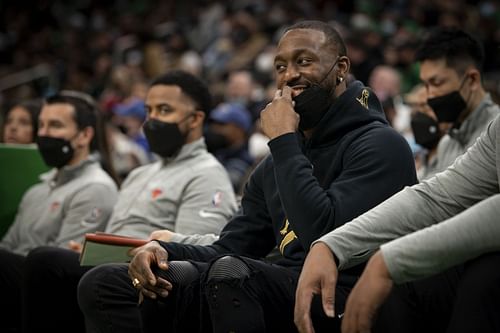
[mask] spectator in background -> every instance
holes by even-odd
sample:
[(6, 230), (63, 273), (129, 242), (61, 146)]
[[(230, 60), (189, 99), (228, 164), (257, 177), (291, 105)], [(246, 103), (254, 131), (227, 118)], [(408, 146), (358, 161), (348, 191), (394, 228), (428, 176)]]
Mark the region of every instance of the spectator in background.
[(482, 45), (468, 33), (458, 29), (437, 28), (431, 31), (419, 47), (416, 54), (416, 58), (420, 63), (420, 77), (427, 91), (427, 102), (435, 114), (439, 123), (452, 123), (451, 127), (438, 144), (435, 165), (432, 169), (427, 170), (421, 179), (426, 179), (443, 170), (453, 163), (456, 158), (467, 150), (476, 140), (493, 118), (499, 114), (500, 107), (493, 102), (489, 94), (484, 89), (482, 83), (482, 69), (484, 57)]
[[(140, 106), (145, 97), (147, 87), (141, 75), (128, 66), (120, 65), (113, 68), (111, 72), (109, 81), (100, 97), (100, 103), (102, 106), (105, 118), (107, 124), (106, 128), (111, 145), (111, 155), (117, 172), (121, 180), (124, 180), (131, 170), (137, 167), (148, 163), (154, 160), (154, 156), (150, 152), (141, 129), (142, 123), (145, 118), (145, 110)], [(114, 112), (122, 112), (126, 117), (119, 116)], [(134, 141), (133, 136), (137, 138), (139, 142)], [(126, 135), (127, 132), (130, 132), (130, 136)]]
[(110, 153), (117, 175), (120, 179), (121, 183), (133, 169), (151, 162), (151, 157), (145, 152), (143, 148), (133, 141), (127, 136), (121, 132), (119, 128), (110, 121), (106, 122), (106, 130), (109, 142), (111, 143), (110, 148)]
[[(151, 72), (147, 63), (153, 58), (160, 63), (169, 62), (168, 35), (172, 27), (181, 26), (182, 33), (186, 39), (188, 53), (207, 54), (207, 46), (217, 44), (222, 51), (209, 61), (204, 56), (200, 73), (209, 73), (216, 67), (221, 74), (209, 81), (210, 87), (222, 81), (231, 70), (226, 67), (232, 52), (226, 58), (223, 50), (232, 48), (232, 41), (228, 36), (236, 28), (235, 17), (241, 10), (253, 15), (258, 29), (268, 40), (263, 50), (278, 36), (283, 26), (299, 17), (330, 19), (335, 16), (341, 33), (355, 31), (354, 35), (347, 35), (366, 49), (358, 60), (352, 53), (352, 72), (366, 84), (371, 70), (381, 62), (399, 69), (403, 76), (403, 93), (407, 93), (418, 81), (418, 64), (414, 61), (415, 39), (430, 27), (441, 25), (452, 25), (475, 31), (481, 37), (486, 49), (485, 72), (492, 72), (499, 68), (500, 58), (498, 44), (500, 40), (499, 23), (496, 16), (498, 5), (494, 0), (484, 0), (479, 2), (461, 1), (459, 7), (450, 1), (414, 0), (403, 1), (389, 0), (382, 3), (362, 1), (322, 1), (304, 2), (300, 0), (289, 0), (284, 7), (282, 2), (254, 1), (200, 1), (191, 4), (146, 2), (139, 6), (129, 6), (127, 1), (117, 1), (103, 5), (100, 1), (90, 0), (76, 6), (61, 0), (55, 0), (35, 8), (23, 7), (16, 2), (6, 1), (0, 2), (0, 7), (5, 27), (0, 33), (0, 40), (6, 40), (0, 46), (0, 80), (19, 71), (38, 72), (34, 68), (41, 64), (47, 68), (48, 78), (37, 79), (1, 92), (2, 96), (0, 103), (43, 95), (57, 87), (64, 87), (75, 79), (68, 78), (74, 70), (83, 67), (76, 81), (86, 81), (81, 87), (91, 87), (92, 94), (99, 100), (104, 87), (108, 87), (111, 73), (125, 62), (134, 63), (144, 70), (145, 80), (152, 79), (165, 71), (165, 66)], [(259, 54), (257, 52), (242, 68), (255, 71)], [(152, 40), (160, 42), (155, 53), (148, 57), (148, 45)], [(263, 84), (273, 79), (267, 72), (265, 78), (257, 77)], [(131, 56), (124, 56), (124, 52), (132, 48)], [(357, 66), (363, 67), (362, 74), (357, 75)], [(379, 59), (381, 51), (385, 58)], [(32, 91), (26, 95), (27, 88)], [(183, 66), (182, 62), (174, 64)]]
[(137, 98), (144, 100), (145, 96), (145, 91), (147, 86), (144, 78), (144, 74), (136, 68), (122, 64), (112, 67), (110, 72), (108, 81), (99, 97), (99, 102), (104, 113), (112, 113), (114, 107), (118, 104), (123, 103), (128, 100)]
[(254, 80), (252, 72), (245, 70), (238, 70), (229, 73), (229, 78), (228, 76), (225, 92), (224, 101), (230, 103), (241, 103), (250, 113), (252, 117), (252, 122), (258, 119), (262, 110), (265, 106), (264, 101), (257, 99), (255, 92), (257, 86)]
[(229, 175), (236, 194), (241, 195), (243, 183), (246, 179), (245, 176), (252, 165), (254, 160), (250, 155), (248, 149), (248, 138), (252, 125), (251, 115), (245, 107), (239, 103), (223, 103), (216, 107), (210, 114), (206, 139), (208, 150), (213, 153), (226, 169)]
[(254, 124), (252, 133), (249, 138), (248, 142), (249, 152), (250, 156), (254, 159), (254, 163), (255, 165), (261, 161), (261, 160), (267, 156), (270, 150), (268, 145), (269, 139), (266, 134), (263, 133), (259, 119)]
[[(1, 303), (4, 315), (0, 325), (2, 332), (19, 331), (21, 323), (21, 283), (24, 277), (22, 269), (25, 262), (25, 256), (33, 249), (47, 245), (69, 248), (71, 241), (82, 242), (85, 233), (103, 229), (110, 215), (117, 196), (117, 188), (115, 182), (100, 166), (98, 160), (104, 161), (108, 159), (105, 140), (99, 119), (99, 112), (89, 95), (73, 91), (62, 91), (54, 96), (47, 98), (40, 112), (37, 143), (42, 157), (46, 164), (54, 168), (49, 172), (41, 176), (42, 181), (28, 189), (21, 201), (15, 220), (0, 243), (0, 286), (2, 294)], [(98, 151), (100, 155), (91, 154)]]
[(203, 53), (203, 58), (207, 76), (211, 81), (216, 82), (234, 71), (250, 68), (254, 61), (261, 51), (265, 49), (269, 41), (267, 35), (261, 31), (261, 25), (253, 12), (241, 9), (231, 13), (219, 24), (221, 28), (220, 35), (207, 48)]
[(387, 118), (392, 127), (402, 134), (406, 134), (409, 129), (409, 110), (403, 103), (401, 96), (401, 75), (395, 68), (385, 65), (377, 65), (370, 74), (368, 81), (368, 86), (370, 86), (381, 102)]
[(4, 120), (2, 134), (2, 138), (1, 142), (12, 144), (27, 144), (34, 143), (37, 135), (38, 125), (38, 116), (43, 103), (38, 100), (31, 100), (16, 104), (7, 110), (4, 116)]
[(410, 107), (411, 113), (411, 127), (415, 143), (420, 147), (415, 153), (415, 157), (417, 174), (418, 180), (423, 179), (425, 174), (432, 173), (431, 169), (435, 168), (437, 160), (436, 161), (437, 146), (440, 140), (446, 131), (445, 127), (447, 123), (438, 124), (436, 116), (427, 103), (427, 92), (425, 86), (420, 84), (414, 87), (405, 97), (405, 103)]
[(397, 56), (397, 60), (394, 66), (400, 72), (401, 78), (401, 91), (406, 92), (410, 90), (414, 86), (419, 83), (419, 68), (418, 64), (415, 60), (415, 51), (418, 46), (418, 42), (416, 35), (407, 31), (407, 32), (393, 38), (395, 45)]
[(346, 46), (348, 51), (348, 55), (351, 60), (352, 58), (352, 67), (351, 72), (355, 79), (367, 83), (369, 79), (370, 74), (376, 66), (380, 64), (380, 60), (375, 58), (371, 58), (367, 46), (362, 41), (359, 31), (355, 31), (346, 38)]
[(133, 142), (141, 147), (148, 156), (151, 154), (148, 142), (142, 128), (142, 126), (146, 118), (146, 113), (144, 100), (135, 97), (127, 99), (123, 102), (116, 105), (113, 109), (114, 116), (112, 120), (115, 125)]

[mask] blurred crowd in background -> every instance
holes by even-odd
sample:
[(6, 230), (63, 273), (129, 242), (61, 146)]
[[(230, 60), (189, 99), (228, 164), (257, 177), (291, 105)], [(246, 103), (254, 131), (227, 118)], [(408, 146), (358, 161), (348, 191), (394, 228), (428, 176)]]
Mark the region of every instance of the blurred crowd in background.
[(183, 69), (200, 76), (208, 83), (214, 97), (213, 106), (219, 110), (211, 115), (206, 138), (209, 149), (228, 167), (232, 162), (237, 174), (233, 183), (236, 191), (240, 190), (246, 171), (267, 153), (266, 139), (259, 131), (259, 112), (274, 95), (273, 68), (275, 45), (284, 28), (299, 19), (318, 19), (330, 22), (339, 30), (346, 42), (351, 65), (351, 80), (357, 79), (370, 86), (380, 99), (391, 124), (411, 140), (409, 129), (410, 108), (404, 97), (419, 83), (418, 65), (414, 60), (414, 53), (419, 42), (429, 28), (437, 26), (459, 27), (471, 33), (483, 43), (485, 51), (484, 84), (496, 102), (500, 102), (500, 3), (492, 0), (475, 1), (459, 0), (390, 0), (382, 1), (356, 0), (254, 0), (216, 1), (212, 0), (184, 1), (118, 0), (33, 1), (28, 5), (19, 1), (3, 0), (0, 4), (0, 106), (4, 112), (16, 103), (45, 97), (61, 89), (77, 90), (89, 93), (96, 99), (107, 120), (115, 157), (115, 166), (123, 177), (133, 168), (154, 159), (148, 148), (141, 126), (146, 116), (143, 102), (149, 81), (170, 69)]

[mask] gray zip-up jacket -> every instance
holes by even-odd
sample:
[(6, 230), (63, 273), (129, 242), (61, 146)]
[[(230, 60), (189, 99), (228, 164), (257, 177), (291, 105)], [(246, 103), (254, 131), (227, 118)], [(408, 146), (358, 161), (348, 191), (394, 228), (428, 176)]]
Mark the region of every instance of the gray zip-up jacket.
[(64, 167), (59, 170), (54, 169), (41, 175), (42, 182), (34, 185), (25, 193), (20, 203), (15, 220), (0, 243), (0, 247), (20, 255), (27, 255), (31, 249), (41, 246), (52, 246), (67, 247), (69, 240), (81, 242), (85, 233), (104, 229), (117, 198), (117, 188), (114, 182), (101, 167), (95, 158), (92, 156), (77, 165)]
[(214, 156), (207, 152), (203, 138), (184, 145), (178, 155), (173, 160), (162, 160), (134, 169), (123, 183), (119, 194), (119, 198), (105, 232), (140, 238), (148, 238), (152, 231), (163, 229), (167, 229), (178, 233), (172, 241), (194, 244), (210, 244), (217, 239), (220, 232), (237, 208), (234, 192), (227, 172)]
[(420, 184), (406, 188), (368, 212), (319, 239), (327, 244), (339, 260), (339, 268), (344, 269), (367, 260), (369, 256), (380, 247), (392, 278), (397, 284), (432, 275), (485, 253), (500, 251), (500, 117), (496, 117), (476, 143), (447, 170)]
[(467, 149), (474, 144), (477, 139), (495, 117), (500, 114), (500, 107), (492, 101), (490, 94), (486, 95), (478, 106), (464, 121), (458, 129), (454, 128), (439, 141), (434, 161), (426, 166), (425, 171), (418, 180), (428, 179), (437, 173), (445, 170), (448, 166), (452, 165), (456, 158), (466, 152)]

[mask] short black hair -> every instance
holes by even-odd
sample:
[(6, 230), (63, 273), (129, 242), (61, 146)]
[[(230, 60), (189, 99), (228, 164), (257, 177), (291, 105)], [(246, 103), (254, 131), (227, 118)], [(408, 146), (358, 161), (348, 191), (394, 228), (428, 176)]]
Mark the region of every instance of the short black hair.
[(71, 105), (75, 108), (74, 119), (79, 130), (82, 130), (87, 127), (93, 127), (94, 133), (90, 145), (90, 150), (99, 152), (99, 161), (103, 168), (118, 185), (120, 182), (116, 174), (110, 152), (110, 144), (106, 135), (105, 126), (103, 115), (93, 97), (86, 93), (78, 91), (68, 90), (62, 90), (56, 94), (48, 97), (44, 100), (46, 104), (66, 103)]
[(447, 28), (439, 27), (431, 30), (417, 49), (415, 56), (416, 60), (421, 62), (427, 60), (434, 60), (445, 59), (447, 66), (454, 69), (459, 73), (463, 73), (468, 65), (472, 64), (481, 72), (483, 67), (484, 59), (484, 50), (482, 44), (475, 38), (471, 35), (460, 29), (454, 28)]
[(75, 108), (74, 119), (79, 130), (81, 130), (87, 127), (92, 127), (95, 133), (90, 146), (91, 150), (93, 151), (98, 149), (98, 119), (99, 113), (95, 100), (89, 95), (83, 92), (68, 90), (63, 90), (55, 94), (50, 96), (45, 99), (45, 104), (66, 103), (71, 105)]
[(327, 39), (327, 42), (331, 43), (337, 47), (338, 55), (341, 56), (345, 56), (347, 53), (345, 44), (342, 38), (339, 33), (334, 27), (327, 23), (321, 21), (315, 20), (306, 20), (304, 21), (300, 21), (286, 28), (283, 33), (285, 33), (291, 30), (300, 29), (310, 29), (320, 31), (324, 33)]
[(212, 97), (207, 85), (199, 78), (185, 71), (179, 70), (172, 70), (153, 80), (149, 87), (157, 85), (175, 85), (180, 87), (183, 93), (190, 97), (193, 101), (198, 109), (204, 111), (208, 117), (208, 115), (212, 108)]

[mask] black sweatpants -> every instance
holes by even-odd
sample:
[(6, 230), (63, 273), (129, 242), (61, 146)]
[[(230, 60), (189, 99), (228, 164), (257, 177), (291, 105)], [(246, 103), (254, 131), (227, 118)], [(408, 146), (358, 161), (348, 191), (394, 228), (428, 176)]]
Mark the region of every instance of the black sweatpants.
[(459, 266), (455, 267), (435, 276), (410, 283), (395, 286), (388, 299), (382, 307), (379, 313), (374, 332), (386, 333), (407, 332), (428, 332), (471, 333), (479, 332), (486, 333), (500, 332), (500, 253), (491, 253), (477, 258)]
[(0, 248), (0, 307), (2, 310), (2, 314), (0, 322), (0, 332), (12, 333), (21, 331), (21, 325), (22, 321), (21, 312), (22, 307), (21, 298), (22, 268), (25, 258), (24, 256), (18, 255)]
[[(144, 333), (156, 332), (296, 332), (293, 317), (296, 285), (299, 275), (299, 271), (262, 261), (239, 257), (232, 263), (242, 269), (235, 269), (219, 264), (223, 256), (210, 264), (202, 263), (192, 263), (197, 274), (188, 273), (190, 282), (186, 284), (181, 281), (173, 283), (174, 288), (168, 297), (157, 300), (145, 299), (141, 306), (137, 306), (137, 294), (128, 276), (126, 265), (102, 265), (91, 270), (81, 279), (78, 292), (80, 306), (85, 314), (89, 328), (96, 332), (138, 332), (141, 326)], [(318, 320), (317, 332), (321, 332), (328, 327), (328, 332), (338, 332), (339, 320)], [(336, 296), (336, 306), (343, 309), (350, 287), (338, 286)], [(172, 281), (168, 272), (158, 271), (155, 273)], [(318, 299), (314, 304), (320, 304)]]
[(23, 295), (23, 318), (24, 332), (85, 332), (84, 319), (77, 302), (77, 288), (80, 277), (92, 267), (80, 267), (79, 260), (79, 254), (70, 250), (53, 247), (40, 247), (31, 251), (26, 258), (24, 266)]

